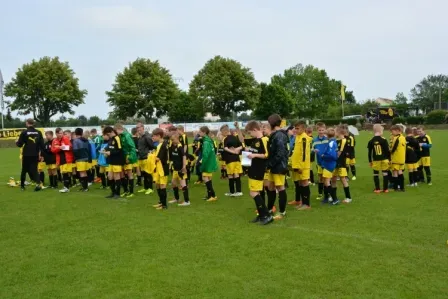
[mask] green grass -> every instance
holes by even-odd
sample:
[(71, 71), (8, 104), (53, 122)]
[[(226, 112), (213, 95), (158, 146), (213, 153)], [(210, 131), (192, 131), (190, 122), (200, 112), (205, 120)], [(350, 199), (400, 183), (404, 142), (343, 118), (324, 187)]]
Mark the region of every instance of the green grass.
[[(157, 197), (140, 195), (126, 203), (106, 200), (107, 192), (94, 189), (89, 193), (60, 194), (52, 190), (35, 193), (0, 185), (0, 298), (233, 298), (448, 298), (448, 204), (447, 163), (448, 133), (441, 131), (430, 132), (435, 145), (432, 152), (434, 186), (423, 185), (406, 193), (372, 194), (372, 176), (366, 160), (366, 144), (371, 135), (365, 132), (357, 138), (358, 181), (351, 182), (353, 204), (346, 206), (322, 206), (315, 200), (316, 188), (312, 189), (313, 207), (312, 211), (298, 212), (289, 207), (287, 218), (264, 228), (247, 222), (255, 215), (253, 201), (249, 198), (223, 198), (228, 184), (215, 178), (215, 186), (220, 199), (213, 203), (207, 203), (200, 199), (205, 192), (202, 186), (191, 186), (192, 206), (185, 208), (171, 207), (166, 211), (155, 211), (152, 207)], [(18, 178), (19, 170), (18, 150), (4, 148), (1, 152), (0, 181), (6, 182), (11, 175)], [(291, 188), (288, 192), (291, 200), (293, 192)]]

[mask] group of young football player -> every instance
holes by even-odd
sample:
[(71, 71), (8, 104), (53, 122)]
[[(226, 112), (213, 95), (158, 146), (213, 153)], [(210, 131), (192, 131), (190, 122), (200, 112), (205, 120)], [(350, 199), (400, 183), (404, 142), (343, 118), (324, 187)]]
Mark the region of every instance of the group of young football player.
[[(142, 123), (138, 123), (129, 133), (120, 122), (114, 126), (103, 126), (101, 134), (95, 129), (88, 131), (78, 128), (73, 132), (57, 128), (54, 135), (52, 131), (45, 132), (45, 144), (41, 154), (38, 168), (41, 183), (45, 180), (44, 168), (48, 170), (49, 188), (57, 188), (60, 181), (64, 186), (58, 192), (67, 193), (76, 186), (80, 187), (79, 191), (86, 192), (93, 183), (101, 183), (100, 189), (110, 189), (109, 199), (133, 198), (135, 184), (142, 187), (136, 192), (150, 195), (156, 190), (159, 200), (154, 206), (158, 210), (167, 209), (169, 203), (181, 206), (190, 206), (189, 187), (190, 175), (195, 171), (198, 176), (196, 184), (205, 183), (206, 194), (204, 200), (211, 203), (218, 199), (213, 186), (213, 174), (220, 169), (222, 179), (228, 179), (228, 197), (243, 197), (241, 177), (247, 174), (249, 194), (256, 204), (257, 216), (252, 222), (265, 225), (285, 217), (287, 205), (295, 206), (298, 211), (311, 210), (311, 185), (317, 184), (317, 198), (323, 204), (338, 205), (340, 202), (337, 191), (338, 180), (344, 189), (343, 203), (352, 203), (349, 182), (349, 171), (352, 175), (352, 180), (356, 180), (355, 137), (346, 125), (328, 127), (320, 122), (315, 125), (317, 136), (313, 137), (313, 128), (302, 121), (297, 121), (287, 129), (282, 127), (282, 117), (273, 113), (264, 124), (257, 121), (249, 121), (242, 132), (236, 121), (234, 130), (225, 125), (221, 127), (215, 140), (208, 127), (201, 127), (194, 139), (192, 153), (183, 126), (171, 126), (165, 130), (158, 128), (149, 134)], [(405, 191), (404, 171), (407, 166), (409, 177), (409, 186), (415, 187), (426, 178), (427, 183), (431, 185), (430, 155), (431, 139), (425, 132), (423, 127), (403, 129), (400, 125), (392, 125), (389, 143), (383, 136), (383, 127), (377, 123), (373, 127), (374, 136), (368, 143), (368, 159), (373, 172), (375, 193), (388, 193), (391, 187), (397, 191)], [(288, 203), (286, 191), (289, 177), (294, 182), (295, 198)], [(171, 185), (174, 199), (167, 201), (167, 185)], [(242, 152), (251, 162), (246, 165), (242, 164)], [(317, 181), (314, 180), (313, 167), (317, 167)], [(380, 173), (383, 179), (383, 188), (380, 187)], [(278, 196), (278, 211), (275, 205)], [(182, 192), (183, 202), (178, 191)]]

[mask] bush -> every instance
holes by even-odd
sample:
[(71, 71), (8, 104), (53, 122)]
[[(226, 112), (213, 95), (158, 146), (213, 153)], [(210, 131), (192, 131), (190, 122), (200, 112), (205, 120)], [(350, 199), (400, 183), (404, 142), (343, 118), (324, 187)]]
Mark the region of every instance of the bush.
[(357, 119), (352, 119), (354, 118), (350, 119), (341, 120), (342, 122), (349, 125), (356, 126), (356, 125), (358, 121)]
[(447, 112), (443, 110), (435, 110), (433, 111), (432, 111), (426, 115), (426, 124), (441, 124), (446, 123), (446, 120)]
[(18, 152), (19, 150), (16, 145), (15, 140), (7, 139), (3, 140), (0, 140), (0, 148), (17, 148)]
[(326, 123), (324, 124), (327, 126), (333, 126), (338, 125), (344, 122), (340, 119), (323, 119), (321, 120), (316, 120), (315, 123), (320, 122)]
[(393, 119), (392, 120), (392, 124), (400, 124), (398, 123), (404, 124), (406, 123), (406, 119), (402, 117), (397, 117)]
[(424, 117), (420, 116), (410, 116), (406, 118), (406, 124), (413, 125), (420, 125), (424, 123)]

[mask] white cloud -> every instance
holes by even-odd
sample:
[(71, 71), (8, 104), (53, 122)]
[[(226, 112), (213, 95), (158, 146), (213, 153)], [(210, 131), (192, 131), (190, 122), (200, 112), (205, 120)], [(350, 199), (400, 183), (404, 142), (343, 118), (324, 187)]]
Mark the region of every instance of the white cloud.
[(153, 31), (165, 25), (165, 22), (161, 15), (159, 15), (150, 9), (146, 8), (139, 8), (128, 5), (119, 5), (117, 6), (102, 6), (85, 8), (80, 11), (80, 17), (85, 21), (96, 27), (104, 29), (110, 29), (132, 31)]

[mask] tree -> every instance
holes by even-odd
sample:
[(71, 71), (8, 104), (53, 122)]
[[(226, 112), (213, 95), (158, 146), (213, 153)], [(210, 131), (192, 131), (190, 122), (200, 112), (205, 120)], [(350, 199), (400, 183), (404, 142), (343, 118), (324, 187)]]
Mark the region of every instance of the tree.
[(117, 75), (111, 91), (106, 92), (108, 97), (107, 102), (114, 108), (113, 115), (118, 118), (123, 119), (130, 117), (143, 117), (147, 120), (151, 120), (154, 116), (159, 117), (166, 114), (171, 106), (170, 103), (177, 99), (179, 91), (177, 86), (168, 70), (160, 65), (159, 61), (152, 61), (148, 59), (138, 58)]
[(275, 75), (271, 80), (272, 83), (282, 86), (292, 97), (294, 104), (294, 115), (300, 118), (313, 118), (325, 115), (325, 112), (329, 106), (340, 104), (340, 95), (341, 85), (340, 81), (330, 80), (325, 70), (321, 70), (311, 65), (304, 67), (301, 63), (284, 71), (283, 75)]
[(238, 117), (238, 120), (241, 121), (248, 121), (253, 119), (252, 115), (249, 114), (245, 112), (241, 113)]
[(65, 125), (70, 127), (74, 127), (81, 126), (80, 121), (78, 118), (69, 118), (68, 120), (67, 118)]
[(401, 92), (399, 93), (397, 93), (397, 94), (394, 101), (395, 104), (407, 104), (408, 100), (406, 96)]
[(198, 98), (191, 98), (187, 92), (181, 90), (179, 98), (174, 101), (173, 102), (171, 107), (167, 113), (168, 117), (171, 122), (196, 122), (203, 121), (204, 115), (204, 105), (202, 101)]
[(199, 72), (194, 77), (191, 83), (189, 91), (191, 98), (196, 99), (205, 104), (206, 111), (219, 116), (223, 119), (230, 118), (235, 113), (246, 111), (252, 109), (260, 94), (260, 90), (258, 84), (249, 68), (244, 67), (237, 61), (219, 56), (215, 56), (213, 59), (209, 60)]
[(11, 113), (11, 111), (9, 108), (7, 109), (6, 120), (11, 121), (13, 120)]
[(356, 99), (353, 92), (354, 91), (346, 90), (345, 94), (345, 98), (344, 105), (352, 105), (356, 104)]
[(292, 113), (293, 107), (293, 101), (289, 93), (280, 85), (272, 84), (261, 83), (260, 86), (261, 90), (261, 94), (258, 102), (253, 112), (254, 116), (258, 119), (262, 120), (266, 120), (271, 114), (276, 113), (286, 118)]
[(91, 116), (88, 120), (87, 124), (90, 126), (99, 126), (101, 121), (101, 119), (97, 116)]
[(372, 99), (368, 99), (368, 100), (362, 103), (361, 106), (361, 115), (364, 115), (368, 113), (368, 112), (372, 112), (376, 113), (376, 109), (378, 108), (378, 104)]
[(419, 83), (411, 90), (411, 99), (413, 104), (422, 110), (426, 112), (433, 110), (435, 106), (435, 102), (437, 107), (440, 103), (448, 101), (448, 76), (444, 75), (430, 75), (425, 78)]
[(82, 126), (87, 126), (88, 122), (88, 121), (87, 117), (83, 115), (79, 115), (78, 117), (79, 125)]
[(35, 120), (43, 126), (49, 125), (51, 117), (59, 113), (73, 113), (72, 108), (83, 104), (87, 91), (79, 88), (78, 80), (67, 62), (61, 62), (58, 57), (44, 57), (37, 61), (35, 60), (28, 64), (24, 64), (16, 73), (12, 81), (5, 85), (5, 96), (14, 98), (13, 102), (8, 102), (8, 107), (13, 111), (18, 111), (18, 115), (25, 115), (32, 114)]

